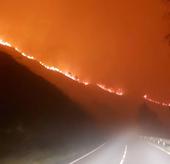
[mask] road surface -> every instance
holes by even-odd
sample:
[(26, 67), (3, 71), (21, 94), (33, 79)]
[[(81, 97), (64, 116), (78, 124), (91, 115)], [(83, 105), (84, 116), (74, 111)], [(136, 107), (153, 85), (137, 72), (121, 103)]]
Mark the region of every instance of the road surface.
[(158, 147), (143, 140), (138, 137), (126, 136), (122, 137), (118, 138), (120, 139), (110, 141), (101, 145), (95, 149), (88, 153), (83, 155), (69, 163), (70, 164), (170, 164), (170, 154), (167, 153), (161, 149), (158, 148)]

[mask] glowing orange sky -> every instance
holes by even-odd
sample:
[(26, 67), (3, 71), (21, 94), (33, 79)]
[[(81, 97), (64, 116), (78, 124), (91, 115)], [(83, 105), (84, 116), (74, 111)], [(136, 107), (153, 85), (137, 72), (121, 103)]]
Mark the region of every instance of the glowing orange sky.
[(14, 0), (1, 1), (0, 12), (0, 38), (8, 41), (14, 44), (28, 54), (33, 54), (37, 58), (48, 64), (56, 66), (64, 70), (76, 73), (82, 79), (97, 82), (101, 82), (114, 87), (126, 88), (130, 92), (149, 93), (158, 99), (166, 100), (170, 100), (170, 63), (170, 53), (168, 45), (164, 39), (168, 31), (168, 24), (164, 17), (165, 13), (165, 4), (160, 0), (142, 0), (138, 1), (134, 0), (119, 1), (107, 0), (88, 0), (84, 1), (76, 0), (68, 1), (70, 0), (32, 0), (28, 1)]

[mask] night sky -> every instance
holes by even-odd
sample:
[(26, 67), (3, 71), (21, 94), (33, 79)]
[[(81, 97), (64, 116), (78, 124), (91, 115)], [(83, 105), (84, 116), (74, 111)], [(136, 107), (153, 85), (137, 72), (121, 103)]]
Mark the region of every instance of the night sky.
[(168, 102), (170, 101), (170, 66), (169, 62), (170, 56), (170, 48), (165, 37), (169, 32), (168, 3), (162, 0), (142, 0), (138, 1), (134, 0), (119, 1), (105, 0), (88, 0), (84, 1), (74, 0), (71, 1), (67, 0), (31, 0), (27, 1), (17, 0), (13, 1), (9, 0), (1, 1), (0, 10), (0, 38), (9, 42), (20, 48), (23, 51), (34, 56), (45, 63), (73, 73), (82, 79), (90, 81), (92, 83), (101, 82), (109, 86), (123, 88), (127, 94), (134, 93), (142, 96), (145, 93), (158, 100)]

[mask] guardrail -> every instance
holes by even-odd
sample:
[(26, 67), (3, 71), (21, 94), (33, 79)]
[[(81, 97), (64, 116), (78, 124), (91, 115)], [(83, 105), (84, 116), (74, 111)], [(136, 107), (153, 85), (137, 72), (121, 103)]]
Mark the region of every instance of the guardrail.
[(150, 143), (158, 146), (164, 149), (170, 153), (170, 140), (168, 139), (156, 137), (142, 136), (141, 137), (142, 139)]

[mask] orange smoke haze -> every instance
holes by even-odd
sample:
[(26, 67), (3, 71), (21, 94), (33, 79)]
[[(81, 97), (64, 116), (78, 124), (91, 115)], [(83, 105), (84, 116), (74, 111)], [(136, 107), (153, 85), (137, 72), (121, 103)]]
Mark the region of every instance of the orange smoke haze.
[[(85, 86), (90, 85), (90, 82), (86, 81), (84, 81), (80, 79), (75, 75), (69, 72), (66, 72), (54, 66), (50, 66), (37, 59), (33, 56), (31, 56), (23, 52), (18, 48), (14, 46), (10, 43), (2, 40), (0, 40), (0, 45), (5, 46), (3, 47), (8, 47), (13, 49), (17, 52), (22, 56), (23, 56), (28, 59), (31, 60), (35, 61), (45, 68), (51, 71), (53, 71), (59, 73), (72, 80), (78, 83), (85, 85)], [(124, 91), (120, 88), (115, 88), (117, 89), (106, 87), (105, 85), (101, 84), (94, 84), (97, 86), (101, 89), (110, 93), (115, 94), (121, 96), (125, 95), (124, 94)]]
[(28, 1), (14, 0), (1, 1), (0, 10), (0, 39), (6, 40), (22, 50), (22, 51), (32, 55), (44, 63), (55, 66), (67, 72), (72, 72), (82, 79), (96, 83), (102, 83), (115, 88), (122, 88), (129, 92), (142, 95), (148, 93), (157, 100), (169, 102), (170, 98), (170, 66), (169, 61), (170, 49), (164, 38), (168, 32), (168, 20), (165, 19), (166, 7), (162, 0), (142, 0), (138, 1), (132, 0), (123, 1), (99, 0), (98, 1), (92, 0), (81, 1), (75, 0), (70, 1), (68, 0), (32, 0)]

